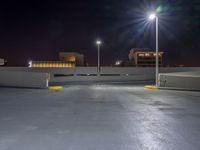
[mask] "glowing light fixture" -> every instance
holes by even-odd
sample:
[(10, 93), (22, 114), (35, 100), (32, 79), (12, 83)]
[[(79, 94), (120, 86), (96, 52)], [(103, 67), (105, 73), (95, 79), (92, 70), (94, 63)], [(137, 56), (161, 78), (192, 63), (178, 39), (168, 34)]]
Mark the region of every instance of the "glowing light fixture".
[(102, 42), (99, 40), (97, 40), (96, 43), (97, 45), (101, 45)]
[(155, 13), (153, 13), (149, 15), (149, 20), (153, 20), (157, 17)]

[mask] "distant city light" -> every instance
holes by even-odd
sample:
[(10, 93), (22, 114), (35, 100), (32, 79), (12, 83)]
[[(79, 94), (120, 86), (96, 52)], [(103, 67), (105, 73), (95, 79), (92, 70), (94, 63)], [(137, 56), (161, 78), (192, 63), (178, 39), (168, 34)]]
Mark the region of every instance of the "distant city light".
[(29, 61), (28, 65), (29, 63), (29, 66), (27, 67), (31, 68), (32, 66), (32, 61)]
[(154, 13), (153, 13), (149, 15), (149, 20), (154, 20), (156, 18), (156, 14)]
[(122, 61), (119, 60), (115, 62), (115, 65), (120, 65)]

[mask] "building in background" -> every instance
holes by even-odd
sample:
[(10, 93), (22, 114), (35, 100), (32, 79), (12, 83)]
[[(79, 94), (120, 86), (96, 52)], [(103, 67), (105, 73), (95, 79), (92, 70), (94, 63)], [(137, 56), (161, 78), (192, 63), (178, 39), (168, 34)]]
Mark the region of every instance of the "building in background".
[(29, 67), (36, 68), (70, 68), (75, 67), (75, 64), (70, 62), (58, 61), (30, 61), (29, 63)]
[(78, 53), (68, 52), (60, 52), (59, 55), (59, 60), (57, 61), (30, 61), (29, 63), (29, 67), (36, 68), (70, 68), (78, 66), (84, 66), (84, 55)]
[[(156, 63), (156, 52), (146, 48), (133, 48), (135, 49), (131, 49), (128, 58), (129, 56), (129, 61), (137, 67), (155, 67)], [(163, 52), (159, 52), (158, 54), (159, 58), (159, 66), (162, 66), (163, 64)]]
[(60, 52), (59, 55), (59, 60), (61, 61), (74, 63), (76, 67), (77, 66), (84, 66), (85, 60), (84, 59), (84, 55), (82, 54), (77, 53), (73, 52)]

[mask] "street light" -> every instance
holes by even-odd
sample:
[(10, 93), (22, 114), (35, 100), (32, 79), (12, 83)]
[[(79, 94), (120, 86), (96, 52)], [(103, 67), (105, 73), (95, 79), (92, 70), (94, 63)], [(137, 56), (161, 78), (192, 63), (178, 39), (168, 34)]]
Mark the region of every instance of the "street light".
[(157, 17), (156, 14), (150, 14), (149, 16), (149, 20), (153, 20)]
[(156, 20), (156, 81), (155, 79), (156, 83), (156, 86), (158, 86), (158, 80), (159, 68), (159, 64), (158, 51), (159, 47), (158, 42), (158, 20), (159, 20), (157, 15), (154, 13), (153, 13), (149, 15), (149, 20)]
[(100, 75), (100, 45), (103, 43), (99, 40), (97, 40), (96, 43), (98, 47), (98, 65), (97, 72), (98, 70), (98, 75)]

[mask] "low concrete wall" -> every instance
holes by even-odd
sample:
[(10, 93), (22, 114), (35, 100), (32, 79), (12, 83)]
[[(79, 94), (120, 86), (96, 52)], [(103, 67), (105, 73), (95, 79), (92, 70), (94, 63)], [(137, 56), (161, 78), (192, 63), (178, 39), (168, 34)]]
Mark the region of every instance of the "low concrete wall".
[(91, 82), (106, 81), (116, 82), (129, 81), (153, 81), (154, 79), (148, 76), (74, 76), (70, 77), (60, 77), (51, 79), (51, 82), (49, 83), (57, 83), (61, 82), (59, 83), (70, 82), (88, 82), (93, 81)]
[(178, 73), (173, 73), (159, 74), (159, 86), (162, 88), (173, 89), (177, 89), (194, 90), (200, 90), (200, 72), (182, 72)]
[(0, 86), (16, 87), (20, 87), (37, 88), (47, 88), (49, 83), (49, 74), (45, 73), (39, 73), (29, 72), (11, 71), (0, 70)]
[[(154, 81), (155, 79), (155, 68), (153, 67), (146, 68), (142, 67), (101, 67), (101, 76), (97, 76), (97, 67), (85, 67), (65, 68), (38, 68), (18, 67), (0, 67), (0, 70), (8, 71), (31, 72), (46, 73), (50, 73), (51, 75), (50, 83), (61, 82), (73, 82), (86, 81), (84, 82), (93, 81), (142, 81), (140, 80), (145, 81), (149, 80)], [(159, 72), (162, 73), (178, 72), (195, 71), (200, 71), (200, 67), (177, 67), (173, 68), (159, 68)]]

